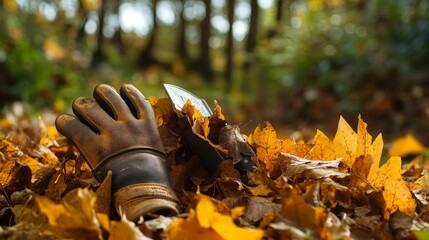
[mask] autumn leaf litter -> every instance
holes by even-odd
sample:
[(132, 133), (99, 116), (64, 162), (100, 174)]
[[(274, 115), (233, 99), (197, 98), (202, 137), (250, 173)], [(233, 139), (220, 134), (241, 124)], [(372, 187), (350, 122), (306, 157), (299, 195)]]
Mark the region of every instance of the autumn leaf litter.
[[(247, 239), (360, 239), (364, 238), (387, 239), (415, 238), (414, 231), (429, 230), (429, 207), (426, 195), (429, 191), (427, 171), (429, 165), (424, 153), (426, 148), (411, 135), (407, 135), (392, 144), (387, 161), (380, 166), (384, 147), (381, 133), (374, 140), (367, 130), (367, 125), (359, 115), (356, 131), (340, 116), (337, 132), (332, 140), (319, 130), (309, 142), (299, 139), (279, 139), (273, 126), (267, 122), (261, 124), (248, 136), (241, 133), (237, 125), (218, 124), (226, 121), (219, 104), (215, 103), (215, 114), (209, 118), (204, 117), (188, 102), (181, 113), (176, 112), (168, 100), (148, 97), (156, 116), (156, 120), (166, 152), (174, 188), (182, 204), (182, 213), (175, 217), (153, 216), (149, 219), (142, 219), (137, 223), (132, 223), (124, 217), (116, 217), (110, 212), (110, 176), (102, 183), (97, 182), (75, 148), (70, 145), (52, 126), (46, 126), (43, 120), (33, 121), (24, 114), (8, 113), (6, 118), (0, 120), (0, 179), (1, 186), (0, 201), (0, 239)], [(195, 134), (218, 151), (225, 159), (214, 173), (207, 172), (199, 158), (183, 146), (177, 114), (186, 114)], [(237, 167), (244, 155), (258, 166), (254, 172), (240, 171)], [(405, 164), (400, 157), (411, 154), (418, 156)]]

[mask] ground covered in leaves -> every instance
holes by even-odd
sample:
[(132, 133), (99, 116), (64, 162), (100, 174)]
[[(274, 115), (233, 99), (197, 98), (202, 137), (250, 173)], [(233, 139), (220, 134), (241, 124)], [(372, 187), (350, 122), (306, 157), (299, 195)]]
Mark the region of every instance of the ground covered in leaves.
[[(75, 148), (68, 143), (56, 130), (54, 126), (47, 126), (43, 120), (33, 121), (24, 114), (10, 113), (0, 120), (0, 239), (233, 239), (412, 239), (429, 237), (429, 208), (427, 195), (429, 191), (428, 162), (425, 147), (411, 135), (406, 135), (385, 147), (381, 133), (374, 138), (367, 130), (367, 123), (358, 115), (358, 126), (354, 129), (340, 116), (336, 134), (331, 139), (320, 130), (310, 139), (289, 138), (278, 139), (276, 131), (268, 122), (262, 123), (247, 136), (240, 132), (239, 126), (227, 124), (219, 106), (215, 102), (215, 114), (206, 119), (188, 102), (181, 113), (175, 111), (169, 100), (149, 97), (156, 115), (156, 119), (167, 155), (174, 188), (181, 201), (182, 213), (175, 217), (153, 216), (135, 223), (111, 215), (110, 198), (110, 176), (102, 183), (97, 182)], [(199, 158), (183, 145), (177, 118), (183, 114), (188, 116), (194, 133), (221, 154), (224, 160), (213, 174), (207, 171)], [(244, 159), (253, 162), (257, 167), (255, 171), (243, 171), (241, 163)]]

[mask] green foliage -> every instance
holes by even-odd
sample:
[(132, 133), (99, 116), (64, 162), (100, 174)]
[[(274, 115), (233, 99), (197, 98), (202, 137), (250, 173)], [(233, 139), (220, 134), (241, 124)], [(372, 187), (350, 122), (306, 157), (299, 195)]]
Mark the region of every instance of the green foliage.
[(422, 239), (420, 240), (428, 239), (429, 237), (429, 231), (414, 231), (413, 233), (416, 235), (417, 239)]
[[(297, 1), (291, 6), (298, 9), (292, 17), (292, 24), (288, 26), (282, 26), (275, 37), (266, 41), (259, 49), (257, 56), (257, 67), (255, 76), (264, 80), (264, 86), (272, 86), (272, 92), (279, 92), (278, 86), (283, 86), (283, 90), (295, 90), (305, 88), (321, 88), (333, 91), (341, 101), (345, 101), (364, 88), (370, 82), (377, 87), (387, 89), (415, 83), (427, 82), (429, 63), (426, 59), (429, 54), (429, 14), (429, 5), (426, 1), (408, 0), (384, 1), (379, 0), (364, 2), (357, 1), (345, 2), (336, 6), (325, 4), (318, 8), (311, 5), (311, 1), (307, 3)], [(355, 107), (348, 105), (349, 109), (359, 109), (359, 103), (355, 102)]]
[[(99, 65), (90, 67), (91, 57), (97, 45), (97, 34), (90, 34), (84, 30), (85, 16), (90, 11), (90, 15), (100, 11), (99, 7), (90, 8), (80, 7), (74, 16), (68, 18), (56, 1), (37, 1), (27, 1), (29, 7), (18, 6), (12, 10), (4, 5), (0, 9), (0, 70), (2, 87), (0, 93), (4, 101), (22, 100), (37, 108), (46, 106), (61, 110), (76, 96), (87, 94), (95, 83), (104, 82), (117, 86), (122, 82), (132, 82), (145, 88), (148, 94), (162, 92), (161, 83), (165, 81), (187, 87), (204, 97), (228, 100), (232, 108), (238, 109), (249, 104), (286, 108), (283, 99), (286, 95), (298, 98), (309, 89), (325, 90), (335, 97), (336, 109), (357, 113), (366, 103), (361, 99), (370, 98), (375, 89), (400, 89), (411, 84), (422, 84), (428, 81), (429, 56), (429, 2), (416, 0), (370, 1), (347, 1), (339, 0), (285, 1), (285, 9), (282, 23), (274, 26), (276, 6), (261, 11), (258, 32), (258, 47), (255, 53), (244, 53), (245, 40), (235, 42), (233, 82), (225, 82), (222, 75), (225, 68), (224, 49), (216, 46), (211, 50), (217, 83), (208, 84), (200, 78), (199, 83), (195, 84), (195, 74), (188, 69), (196, 70), (194, 62), (199, 53), (198, 44), (187, 42), (190, 59), (181, 59), (175, 49), (177, 34), (177, 22), (171, 26), (160, 26), (153, 53), (164, 69), (150, 67), (143, 72), (136, 62), (150, 36), (138, 37), (133, 33), (122, 31), (120, 45), (115, 38), (104, 37), (102, 50), (103, 56)], [(64, 57), (52, 58), (46, 53), (46, 40), (51, 40), (60, 46), (64, 52)], [(57, 18), (50, 22), (38, 11), (46, 2), (56, 7)], [(116, 8), (109, 3), (107, 7), (110, 20)], [(251, 64), (243, 71), (237, 70), (247, 60)], [(214, 30), (214, 36), (223, 43), (225, 35), (216, 35)], [(196, 19), (188, 22), (189, 27), (199, 23)], [(225, 7), (214, 12), (225, 14)], [(223, 93), (224, 89), (232, 90), (228, 96)], [(304, 108), (300, 102), (293, 107)], [(128, 1), (113, 1), (125, 5)], [(273, 112), (269, 107), (261, 111)]]
[(77, 93), (82, 91), (82, 80), (77, 71), (66, 66), (67, 61), (56, 61), (48, 58), (43, 45), (48, 38), (53, 36), (48, 34), (50, 29), (38, 22), (37, 21), (37, 16), (18, 12), (13, 13), (2, 10), (0, 13), (0, 19), (6, 19), (6, 21), (0, 21), (0, 28), (3, 34), (0, 35), (0, 52), (3, 57), (0, 61), (0, 69), (2, 76), (2, 84), (7, 86), (1, 88), (0, 93), (6, 101), (17, 100), (21, 100), (27, 102), (35, 109), (47, 106), (50, 106), (57, 110), (62, 110), (63, 106), (57, 101), (69, 100), (75, 97)]

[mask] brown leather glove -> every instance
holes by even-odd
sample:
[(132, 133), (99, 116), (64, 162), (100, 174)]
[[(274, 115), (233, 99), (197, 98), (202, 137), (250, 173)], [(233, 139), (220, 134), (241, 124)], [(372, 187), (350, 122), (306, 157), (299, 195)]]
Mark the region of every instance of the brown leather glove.
[(109, 85), (101, 84), (95, 87), (93, 94), (94, 99), (80, 97), (73, 102), (72, 107), (75, 116), (68, 114), (61, 114), (56, 120), (56, 126), (59, 132), (68, 138), (79, 150), (84, 157), (99, 181), (103, 181), (110, 169), (112, 173), (112, 193), (115, 206), (118, 214), (125, 214), (128, 219), (134, 221), (149, 213), (155, 213), (165, 215), (174, 215), (178, 213), (179, 202), (172, 188), (165, 159), (166, 158), (151, 106), (138, 89), (131, 85), (125, 83), (120, 90), (120, 95)]

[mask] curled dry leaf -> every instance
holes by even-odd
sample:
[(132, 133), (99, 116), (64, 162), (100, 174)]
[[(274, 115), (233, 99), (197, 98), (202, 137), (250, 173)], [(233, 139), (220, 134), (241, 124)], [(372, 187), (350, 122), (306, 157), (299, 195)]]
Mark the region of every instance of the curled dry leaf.
[(338, 170), (339, 165), (342, 161), (342, 159), (338, 159), (330, 161), (316, 160), (309, 160), (302, 158), (286, 153), (280, 153), (280, 159), (281, 163), (283, 172), (283, 176), (290, 177), (301, 175), (305, 178), (312, 179), (317, 179), (333, 177), (345, 177), (349, 175)]
[(232, 158), (234, 164), (235, 164), (243, 160), (244, 157), (249, 157), (250, 161), (256, 163), (257, 161), (257, 156), (251, 148), (249, 144), (244, 140), (241, 134), (238, 126), (234, 125), (227, 125), (220, 130), (219, 145), (226, 149), (228, 152), (227, 156)]

